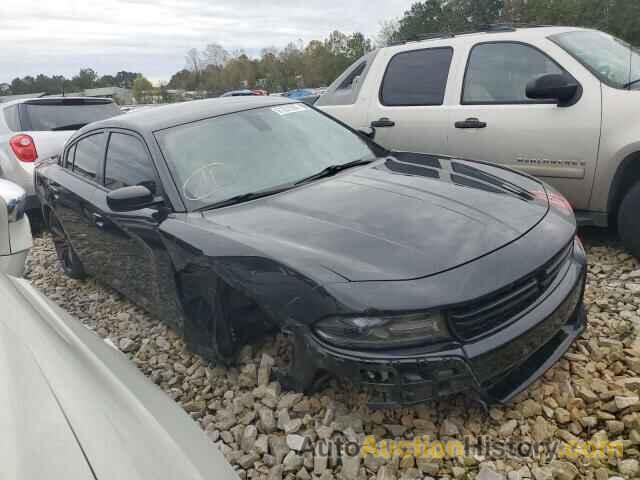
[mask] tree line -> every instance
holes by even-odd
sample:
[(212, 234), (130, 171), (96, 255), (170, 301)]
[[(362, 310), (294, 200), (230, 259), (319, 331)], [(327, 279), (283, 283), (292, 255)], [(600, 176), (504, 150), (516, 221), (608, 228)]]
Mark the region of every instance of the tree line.
[(283, 50), (272, 47), (263, 49), (259, 58), (252, 59), (242, 51), (229, 52), (218, 44), (211, 44), (201, 51), (193, 49), (186, 54), (186, 67), (173, 75), (168, 85), (169, 88), (190, 90), (203, 90), (217, 95), (229, 90), (242, 88), (263, 89), (272, 92), (279, 92), (302, 87), (316, 87), (329, 85), (338, 75), (352, 63), (373, 48), (373, 41), (358, 32), (348, 35), (335, 30), (325, 40), (313, 40), (304, 46), (301, 41), (289, 43)]
[(117, 72), (115, 75), (105, 75), (99, 76), (92, 68), (84, 68), (79, 71), (79, 73), (71, 78), (67, 78), (61, 75), (57, 75), (49, 76), (42, 74), (35, 76), (28, 76), (13, 79), (10, 83), (0, 83), (0, 95), (16, 95), (36, 93), (59, 94), (63, 92), (71, 93), (76, 92), (80, 92), (87, 89), (105, 87), (119, 87), (131, 89), (136, 78), (142, 75), (140, 73), (124, 71)]
[(91, 68), (83, 69), (70, 79), (57, 75), (16, 78), (9, 84), (0, 84), (0, 94), (17, 94), (41, 92), (54, 93), (63, 91), (69, 92), (104, 86), (117, 86), (133, 89), (136, 96), (149, 96), (167, 100), (167, 90), (174, 89), (201, 92), (203, 96), (215, 96), (229, 90), (242, 88), (259, 89), (276, 92), (305, 87), (319, 87), (328, 85), (352, 63), (374, 47), (414, 39), (421, 35), (439, 32), (461, 32), (485, 28), (487, 24), (502, 23), (582, 26), (603, 30), (619, 37), (634, 45), (640, 45), (640, 2), (636, 0), (427, 0), (414, 3), (401, 17), (384, 23), (375, 41), (358, 32), (347, 34), (335, 31), (323, 40), (313, 40), (306, 44), (301, 41), (293, 42), (282, 49), (272, 47), (264, 48), (258, 58), (252, 58), (242, 51), (228, 51), (219, 44), (213, 43), (200, 50), (194, 48), (187, 52), (185, 67), (173, 75), (167, 85), (155, 89), (140, 73), (126, 72), (100, 76)]
[(612, 34), (634, 45), (640, 45), (640, 2), (636, 0), (426, 0), (412, 5), (399, 20), (385, 24), (381, 34), (381, 43), (399, 42), (414, 38), (418, 35), (439, 32), (461, 32), (480, 29), (489, 24), (502, 23), (545, 25), (579, 26), (598, 29)]

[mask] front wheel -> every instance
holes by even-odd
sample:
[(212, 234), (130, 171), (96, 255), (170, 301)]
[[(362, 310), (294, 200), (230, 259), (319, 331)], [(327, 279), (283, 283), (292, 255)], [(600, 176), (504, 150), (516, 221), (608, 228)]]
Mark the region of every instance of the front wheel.
[(70, 243), (67, 236), (55, 214), (51, 213), (49, 220), (49, 227), (58, 259), (65, 274), (70, 278), (79, 280), (87, 277), (81, 262)]
[(624, 246), (631, 254), (640, 259), (640, 181), (638, 181), (626, 194), (620, 206), (618, 213), (618, 231)]

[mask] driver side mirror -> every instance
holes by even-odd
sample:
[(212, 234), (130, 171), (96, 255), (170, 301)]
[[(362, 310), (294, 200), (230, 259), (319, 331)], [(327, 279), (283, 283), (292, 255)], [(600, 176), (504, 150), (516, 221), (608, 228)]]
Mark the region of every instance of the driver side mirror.
[(578, 83), (574, 79), (567, 75), (557, 74), (548, 74), (539, 77), (529, 82), (526, 87), (526, 94), (529, 99), (554, 100), (558, 102), (558, 106), (563, 107), (567, 107), (573, 105), (579, 100), (581, 93), (581, 89)]
[(112, 211), (119, 212), (126, 212), (138, 210), (149, 207), (155, 203), (154, 197), (151, 191), (145, 186), (138, 185), (119, 188), (108, 193), (107, 196), (107, 204)]

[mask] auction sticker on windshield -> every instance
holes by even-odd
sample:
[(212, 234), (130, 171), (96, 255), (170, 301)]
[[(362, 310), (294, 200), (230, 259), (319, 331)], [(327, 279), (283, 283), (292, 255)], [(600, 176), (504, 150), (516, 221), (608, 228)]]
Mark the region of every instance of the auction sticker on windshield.
[(284, 105), (272, 108), (271, 110), (276, 113), (282, 116), (294, 113), (304, 112), (308, 110), (308, 108), (301, 104), (292, 104), (290, 105)]

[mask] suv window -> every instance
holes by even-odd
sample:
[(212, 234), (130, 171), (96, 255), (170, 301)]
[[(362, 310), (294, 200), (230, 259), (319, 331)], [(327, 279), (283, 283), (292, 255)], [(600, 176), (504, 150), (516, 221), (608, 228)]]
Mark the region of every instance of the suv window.
[(324, 94), (319, 97), (314, 105), (318, 106), (351, 105), (355, 103), (362, 85), (368, 73), (370, 66), (379, 51), (373, 51), (356, 61), (333, 82)]
[(18, 115), (18, 105), (14, 105), (4, 109), (4, 114), (5, 120), (9, 129), (10, 130), (15, 132), (20, 130), (19, 120)]
[(410, 51), (397, 54), (390, 61), (381, 86), (380, 99), (381, 103), (386, 106), (419, 106), (442, 105), (444, 100), (445, 90), (454, 49), (448, 47)]
[(66, 99), (36, 99), (27, 101), (20, 106), (21, 131), (46, 131), (77, 130), (87, 124), (115, 116), (121, 113), (117, 105), (108, 100), (96, 99)]
[(131, 135), (116, 133), (110, 135), (107, 151), (105, 167), (104, 184), (108, 189), (114, 189), (136, 185), (143, 185), (147, 187), (154, 193), (156, 189), (155, 172), (153, 165), (146, 148), (139, 139)]
[(75, 146), (75, 151), (73, 167), (73, 171), (78, 174), (90, 179), (95, 180), (101, 157), (104, 152), (104, 133), (99, 133), (81, 139)]
[(556, 63), (543, 53), (534, 47), (519, 43), (502, 42), (481, 44), (474, 46), (470, 54), (464, 81), (462, 100), (463, 104), (547, 103), (549, 102), (529, 99), (526, 95), (526, 86), (531, 80), (546, 74), (567, 74)]
[(596, 31), (573, 31), (548, 37), (584, 65), (602, 81), (615, 88), (622, 89), (630, 88), (635, 89), (640, 89), (640, 49), (610, 35)]
[(359, 65), (357, 65), (355, 69), (351, 72), (349, 74), (340, 84), (337, 88), (337, 90), (353, 89), (354, 80), (362, 75), (367, 64), (366, 61), (362, 61)]

